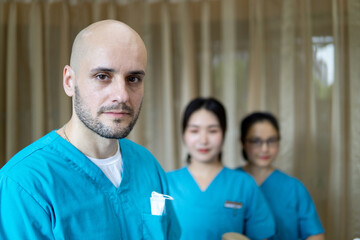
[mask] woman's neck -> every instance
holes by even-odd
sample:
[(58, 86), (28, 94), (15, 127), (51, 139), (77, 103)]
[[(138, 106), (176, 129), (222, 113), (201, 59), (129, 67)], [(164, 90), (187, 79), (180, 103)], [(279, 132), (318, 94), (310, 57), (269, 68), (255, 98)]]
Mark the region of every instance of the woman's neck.
[(257, 182), (258, 186), (261, 186), (264, 181), (268, 178), (275, 169), (272, 165), (270, 165), (266, 167), (259, 167), (249, 163), (247, 163), (243, 168), (246, 172), (250, 174), (254, 177), (256, 182)]
[(194, 178), (198, 185), (202, 191), (206, 190), (207, 188), (210, 184), (223, 168), (223, 164), (219, 161), (208, 163), (207, 163), (192, 161), (188, 166), (188, 168), (191, 174)]

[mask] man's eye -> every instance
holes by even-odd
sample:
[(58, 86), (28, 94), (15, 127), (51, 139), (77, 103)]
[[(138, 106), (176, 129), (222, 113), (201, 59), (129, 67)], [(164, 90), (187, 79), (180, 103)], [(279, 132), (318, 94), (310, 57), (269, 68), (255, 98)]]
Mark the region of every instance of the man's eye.
[(102, 81), (104, 81), (108, 79), (108, 76), (105, 74), (100, 74), (96, 75), (96, 78)]
[(128, 81), (132, 83), (136, 83), (141, 81), (141, 78), (137, 76), (130, 76), (129, 78), (128, 76)]

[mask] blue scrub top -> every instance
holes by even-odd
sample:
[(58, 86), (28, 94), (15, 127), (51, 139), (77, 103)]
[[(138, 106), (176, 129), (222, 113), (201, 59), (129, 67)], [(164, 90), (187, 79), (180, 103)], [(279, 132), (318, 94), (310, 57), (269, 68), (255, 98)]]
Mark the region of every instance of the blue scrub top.
[(25, 148), (13, 157), (0, 171), (0, 239), (104, 239), (109, 240), (114, 239), (179, 239), (180, 229), (170, 201), (166, 199), (165, 212), (162, 216), (155, 216), (151, 214), (150, 198), (152, 191), (168, 195), (168, 187), (165, 173), (151, 153), (144, 148), (126, 139), (119, 140), (123, 163), (123, 173), (121, 185), (117, 189), (100, 169), (75, 147), (60, 137), (54, 130), (42, 138)]
[(246, 173), (229, 169), (224, 167), (207, 188), (204, 192), (201, 190), (190, 173), (187, 167), (167, 173), (171, 195), (174, 199), (174, 207), (182, 229), (182, 239), (187, 240), (220, 240), (222, 235), (227, 232), (233, 232), (242, 233), (253, 239), (264, 239), (273, 235), (275, 231), (275, 224), (269, 208), (261, 192), (252, 177)]
[(290, 176), (279, 170), (275, 170), (263, 183), (260, 187), (272, 210), (276, 223), (277, 230), (276, 231), (276, 235), (269, 239), (276, 240), (303, 239), (307, 238), (310, 236), (325, 233), (315, 207), (315, 206), (311, 197), (305, 186), (297, 179), (291, 176)]

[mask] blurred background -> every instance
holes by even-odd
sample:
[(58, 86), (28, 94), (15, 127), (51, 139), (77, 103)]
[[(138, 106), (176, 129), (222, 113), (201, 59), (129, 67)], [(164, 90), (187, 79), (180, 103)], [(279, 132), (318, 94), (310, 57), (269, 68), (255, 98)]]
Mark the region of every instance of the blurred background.
[(155, 155), (165, 170), (171, 170), (184, 166), (186, 153), (183, 148), (180, 123), (184, 108), (191, 99), (198, 96), (212, 96), (222, 101), (227, 110), (228, 127), (223, 158), (225, 165), (235, 167), (244, 163), (240, 153), (239, 134), (239, 124), (242, 117), (255, 110), (265, 110), (274, 113), (279, 119), (282, 137), (280, 155), (275, 163), (279, 168), (301, 180), (311, 193), (326, 231), (326, 236), (328, 240), (351, 239), (360, 236), (360, 126), (360, 0), (155, 0), (104, 0), (100, 1), (72, 0), (54, 0), (20, 1), (0, 0), (0, 167), (8, 161), (17, 151), (54, 129), (60, 128), (71, 117), (71, 101), (65, 94), (62, 87), (62, 69), (69, 61), (72, 42), (78, 31), (97, 20), (114, 19), (123, 21), (135, 29), (144, 39), (149, 55), (143, 107), (139, 120), (129, 138), (146, 147)]

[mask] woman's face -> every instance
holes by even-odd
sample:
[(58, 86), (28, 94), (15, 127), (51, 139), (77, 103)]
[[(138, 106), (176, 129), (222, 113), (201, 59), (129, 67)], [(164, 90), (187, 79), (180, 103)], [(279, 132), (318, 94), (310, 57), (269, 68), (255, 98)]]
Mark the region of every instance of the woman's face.
[(245, 143), (243, 143), (243, 147), (247, 155), (249, 163), (258, 167), (266, 167), (270, 166), (275, 159), (278, 153), (279, 147), (279, 138), (277, 130), (274, 127), (269, 121), (262, 121), (256, 123), (252, 125), (246, 136)]
[(186, 128), (184, 132), (184, 141), (192, 161), (207, 163), (219, 161), (219, 154), (221, 150), (223, 142), (223, 133), (220, 124), (216, 115), (209, 111), (205, 109), (199, 109), (193, 113), (190, 117)]

